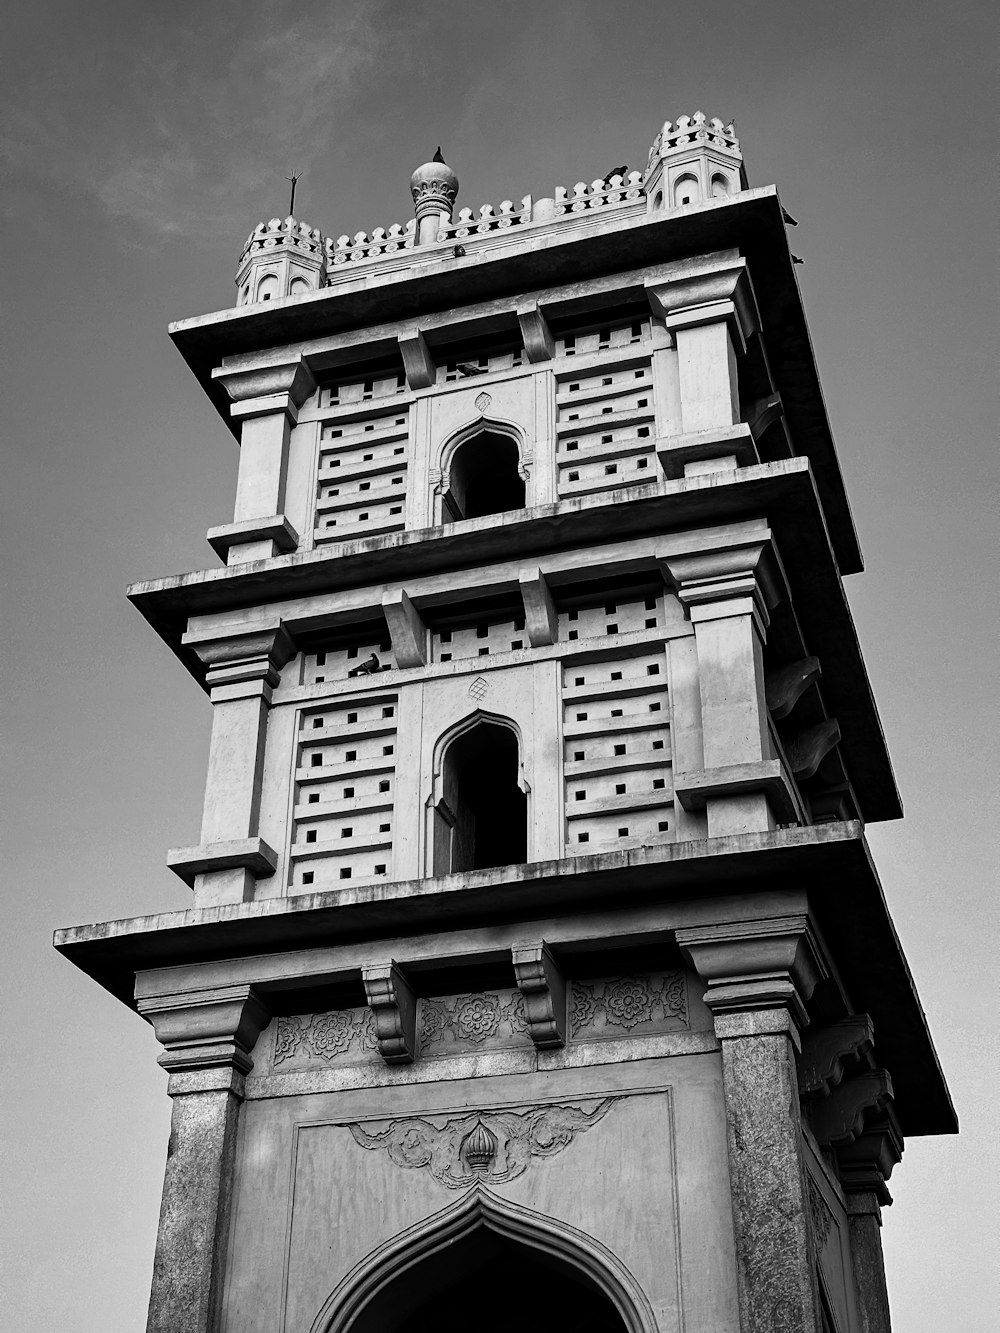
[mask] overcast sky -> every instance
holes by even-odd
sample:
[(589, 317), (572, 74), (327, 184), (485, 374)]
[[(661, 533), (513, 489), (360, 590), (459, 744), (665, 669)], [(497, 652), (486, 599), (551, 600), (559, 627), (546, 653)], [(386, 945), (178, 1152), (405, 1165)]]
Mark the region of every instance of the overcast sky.
[(210, 718), (208, 701), (124, 598), (126, 582), (214, 565), (204, 531), (231, 518), (238, 450), (166, 338), (168, 321), (230, 306), (240, 245), (256, 221), (287, 211), (286, 174), (301, 170), (297, 215), (332, 235), (407, 221), (409, 172), (441, 143), (461, 179), (460, 205), (477, 205), (595, 178), (622, 162), (640, 168), (661, 121), (697, 110), (737, 121), (752, 185), (775, 183), (800, 228), (792, 234), (817, 357), (868, 570), (847, 585), (908, 817), (868, 833), (963, 1124), (960, 1138), (908, 1141), (883, 1230), (897, 1333), (993, 1333), (998, 1302), (996, 1212), (996, 772), (994, 587), (995, 403), (988, 387), (995, 342), (996, 25), (990, 3), (647, 2), (315, 0), (152, 4), (145, 0), (21, 0), (5, 18), (2, 125), (4, 514), (4, 926), (4, 1251), (12, 1269), (1, 1322), (19, 1333), (140, 1333), (144, 1326), (170, 1109), (151, 1029), (50, 949), (53, 927), (186, 907), (190, 893), (162, 864), (166, 847), (197, 842)]

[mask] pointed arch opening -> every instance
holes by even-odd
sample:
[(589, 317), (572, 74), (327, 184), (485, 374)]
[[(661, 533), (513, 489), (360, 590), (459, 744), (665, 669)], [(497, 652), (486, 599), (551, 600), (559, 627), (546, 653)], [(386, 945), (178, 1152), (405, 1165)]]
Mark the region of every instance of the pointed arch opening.
[(437, 767), (437, 798), (434, 808), (433, 850), (433, 874), (444, 874), (526, 862), (527, 858), (527, 791), (522, 777), (519, 738), (515, 729), (504, 720), (479, 713), (447, 740)]
[(520, 453), (517, 440), (510, 434), (485, 424), (457, 445), (451, 454), (443, 500), (443, 520), (454, 522), (523, 508), (525, 504), (525, 480), (520, 467)]
[(657, 1333), (657, 1321), (645, 1296), (626, 1267), (600, 1243), (570, 1225), (538, 1214), (477, 1187), (456, 1203), (426, 1219), (375, 1251), (354, 1269), (333, 1292), (314, 1322), (310, 1333), (464, 1333), (472, 1327), (479, 1333), (548, 1333), (557, 1328), (582, 1333)]

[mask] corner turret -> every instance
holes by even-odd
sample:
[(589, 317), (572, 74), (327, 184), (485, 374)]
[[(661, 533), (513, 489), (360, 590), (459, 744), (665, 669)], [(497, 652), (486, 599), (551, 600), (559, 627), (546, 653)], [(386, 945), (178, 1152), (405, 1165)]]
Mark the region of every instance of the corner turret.
[(692, 116), (682, 115), (676, 123), (666, 120), (650, 149), (643, 186), (646, 196), (648, 213), (657, 213), (703, 202), (712, 198), (727, 198), (748, 187), (739, 143), (733, 123), (725, 124), (718, 118), (709, 119), (700, 110)]
[(238, 305), (252, 304), (301, 294), (324, 287), (326, 278), (325, 241), (321, 232), (290, 215), (283, 220), (276, 218), (258, 224), (248, 238), (241, 256), (235, 280), (238, 287)]

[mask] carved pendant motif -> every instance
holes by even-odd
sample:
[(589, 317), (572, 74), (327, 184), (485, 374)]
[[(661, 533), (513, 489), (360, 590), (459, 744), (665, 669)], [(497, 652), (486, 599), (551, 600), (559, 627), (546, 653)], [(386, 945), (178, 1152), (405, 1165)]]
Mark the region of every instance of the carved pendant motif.
[(493, 1185), (513, 1180), (525, 1172), (534, 1158), (556, 1156), (578, 1136), (599, 1122), (619, 1098), (603, 1098), (591, 1111), (572, 1105), (555, 1105), (533, 1108), (522, 1113), (502, 1111), (486, 1111), (449, 1119), (438, 1125), (427, 1119), (410, 1117), (391, 1122), (385, 1129), (372, 1134), (357, 1123), (346, 1125), (355, 1140), (363, 1149), (384, 1151), (397, 1166), (408, 1169), (426, 1169), (440, 1183), (450, 1189), (464, 1188), (478, 1181)]

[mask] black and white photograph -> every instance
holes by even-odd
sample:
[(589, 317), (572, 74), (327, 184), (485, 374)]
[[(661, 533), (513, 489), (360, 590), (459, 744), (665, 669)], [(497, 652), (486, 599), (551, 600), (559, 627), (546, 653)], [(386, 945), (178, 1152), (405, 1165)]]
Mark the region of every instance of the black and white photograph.
[(998, 1208), (997, 235), (998, 12), (990, 3), (590, 0), (14, 0), (5, 13), (0, 88), (3, 249), (3, 1032), (0, 1325), (19, 1333), (994, 1333), (1000, 1301)]

